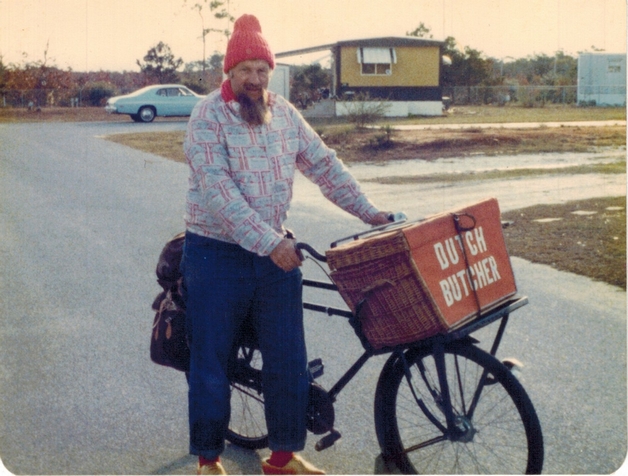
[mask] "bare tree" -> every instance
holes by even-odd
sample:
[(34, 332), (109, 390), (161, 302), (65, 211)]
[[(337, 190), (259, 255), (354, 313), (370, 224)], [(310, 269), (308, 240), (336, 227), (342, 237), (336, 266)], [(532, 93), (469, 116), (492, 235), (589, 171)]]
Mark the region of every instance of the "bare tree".
[(154, 78), (160, 84), (176, 82), (178, 78), (176, 71), (183, 63), (183, 58), (175, 58), (169, 46), (163, 42), (159, 42), (156, 46), (152, 47), (143, 58), (144, 62), (143, 64), (137, 59), (137, 64), (143, 73), (149, 78)]
[[(234, 17), (229, 14), (229, 0), (225, 1), (217, 0), (203, 0), (197, 2), (190, 6), (191, 9), (197, 11), (201, 19), (202, 33), (201, 37), (203, 45), (203, 52), (202, 56), (203, 60), (203, 73), (205, 72), (206, 64), (206, 38), (211, 33), (224, 34), (228, 39), (231, 33), (230, 29), (230, 25), (235, 21)], [(211, 16), (216, 20), (227, 20), (227, 25), (226, 29), (207, 27), (205, 25), (205, 19), (204, 12), (207, 8)], [(184, 4), (188, 4), (188, 0), (184, 0)]]

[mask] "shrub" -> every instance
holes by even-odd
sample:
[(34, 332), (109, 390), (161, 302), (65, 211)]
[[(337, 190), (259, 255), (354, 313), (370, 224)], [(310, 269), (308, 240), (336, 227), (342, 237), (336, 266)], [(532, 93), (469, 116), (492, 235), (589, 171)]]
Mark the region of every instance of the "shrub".
[(518, 100), (524, 108), (545, 107), (546, 100), (545, 96), (542, 91), (537, 90), (533, 88), (525, 88), (519, 92)]
[(596, 100), (589, 100), (587, 101), (580, 101), (578, 104), (579, 107), (596, 107), (597, 105)]
[(372, 138), (370, 139), (369, 144), (370, 148), (377, 150), (388, 149), (392, 148), (394, 146), (393, 135), (395, 131), (393, 127), (389, 125), (385, 125), (382, 129), (382, 133), (377, 134)]
[(187, 80), (183, 80), (182, 84), (198, 94), (202, 95), (206, 95), (211, 91), (207, 84), (201, 81)]
[(326, 128), (320, 128), (316, 130), (320, 137), (324, 140), (327, 145), (332, 145), (345, 144), (349, 139), (352, 129), (350, 126), (343, 125), (345, 126), (341, 126)]
[(97, 82), (90, 82), (86, 83), (82, 90), (81, 95), (83, 105), (90, 106), (103, 106), (107, 99), (115, 95), (115, 87), (110, 83), (102, 81)]
[(346, 102), (345, 105), (348, 113), (347, 116), (347, 120), (358, 128), (363, 128), (367, 125), (375, 122), (383, 118), (389, 106), (386, 100), (371, 100), (368, 95), (358, 95), (351, 101)]

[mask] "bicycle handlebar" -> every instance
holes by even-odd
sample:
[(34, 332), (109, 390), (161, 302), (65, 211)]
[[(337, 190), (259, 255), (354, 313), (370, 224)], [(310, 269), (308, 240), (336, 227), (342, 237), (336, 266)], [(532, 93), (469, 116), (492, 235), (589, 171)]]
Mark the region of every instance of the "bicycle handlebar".
[(382, 225), (372, 227), (371, 229), (348, 236), (337, 240), (330, 245), (331, 248), (335, 248), (338, 244), (344, 241), (353, 240), (357, 240), (359, 237), (370, 234), (374, 232), (381, 231), (389, 228), (390, 227), (401, 225), (407, 221), (407, 216), (402, 212), (388, 214), (388, 218), (390, 223)]
[[(356, 234), (346, 238), (343, 238), (332, 243), (330, 247), (333, 248), (340, 242), (349, 239), (349, 238), (356, 239), (360, 236), (384, 229), (392, 225), (396, 225), (405, 222), (407, 219), (406, 215), (402, 212), (388, 214), (388, 219), (392, 223), (374, 227), (370, 230)], [(304, 257), (301, 250), (305, 250), (313, 257), (319, 261), (323, 262), (327, 262), (326, 256), (314, 249), (311, 245), (301, 242), (297, 242), (296, 247), (300, 259), (303, 261)]]
[(317, 251), (310, 245), (306, 243), (298, 242), (296, 246), (299, 256), (299, 257), (303, 262), (304, 257), (300, 250), (305, 250), (312, 256), (319, 261), (323, 262), (327, 262), (326, 256), (322, 254)]

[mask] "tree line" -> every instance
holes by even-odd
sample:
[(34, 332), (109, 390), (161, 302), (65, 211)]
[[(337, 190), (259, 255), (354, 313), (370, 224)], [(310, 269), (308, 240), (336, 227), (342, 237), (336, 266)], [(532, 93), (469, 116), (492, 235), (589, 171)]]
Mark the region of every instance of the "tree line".
[[(136, 61), (138, 71), (109, 71), (79, 72), (58, 68), (44, 51), (44, 60), (17, 64), (5, 64), (0, 56), (0, 91), (4, 96), (21, 91), (39, 91), (39, 97), (33, 97), (34, 103), (41, 106), (48, 105), (67, 106), (80, 97), (80, 105), (102, 106), (108, 97), (129, 92), (149, 84), (181, 83), (201, 94), (205, 94), (218, 87), (223, 79), (222, 68), (223, 55), (217, 52), (204, 59), (187, 63), (175, 55), (167, 44), (160, 42), (148, 50), (144, 57)], [(487, 57), (479, 50), (467, 46), (462, 49), (452, 36), (444, 40), (443, 55), (450, 59), (450, 64), (443, 67), (441, 84), (443, 88), (466, 86), (564, 86), (577, 84), (577, 58), (560, 51), (551, 56), (540, 54), (517, 59), (509, 57), (503, 59)], [(291, 67), (291, 100), (297, 103), (305, 97), (316, 100), (331, 84), (331, 71), (317, 63)], [(197, 3), (191, 7), (198, 10), (202, 18), (203, 7), (210, 8), (215, 18), (225, 19), (229, 25), (233, 20), (223, 8), (221, 2), (205, 0), (205, 4)], [(422, 23), (417, 28), (405, 35), (425, 38), (432, 38), (429, 28)], [(203, 55), (206, 47), (205, 38), (209, 33), (218, 33), (229, 36), (229, 29), (206, 28), (203, 22)]]

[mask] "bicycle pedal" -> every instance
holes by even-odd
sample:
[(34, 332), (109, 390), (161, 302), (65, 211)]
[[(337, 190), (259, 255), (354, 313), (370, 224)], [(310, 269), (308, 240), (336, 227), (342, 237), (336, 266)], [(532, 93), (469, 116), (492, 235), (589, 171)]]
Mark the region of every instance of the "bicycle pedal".
[(321, 439), (316, 443), (315, 448), (318, 452), (326, 449), (330, 447), (335, 444), (335, 442), (341, 438), (341, 434), (336, 429), (332, 429), (330, 433)]
[(313, 360), (308, 363), (308, 369), (310, 374), (313, 379), (315, 379), (323, 375), (324, 373), (324, 365), (322, 361), (322, 359), (318, 358)]

